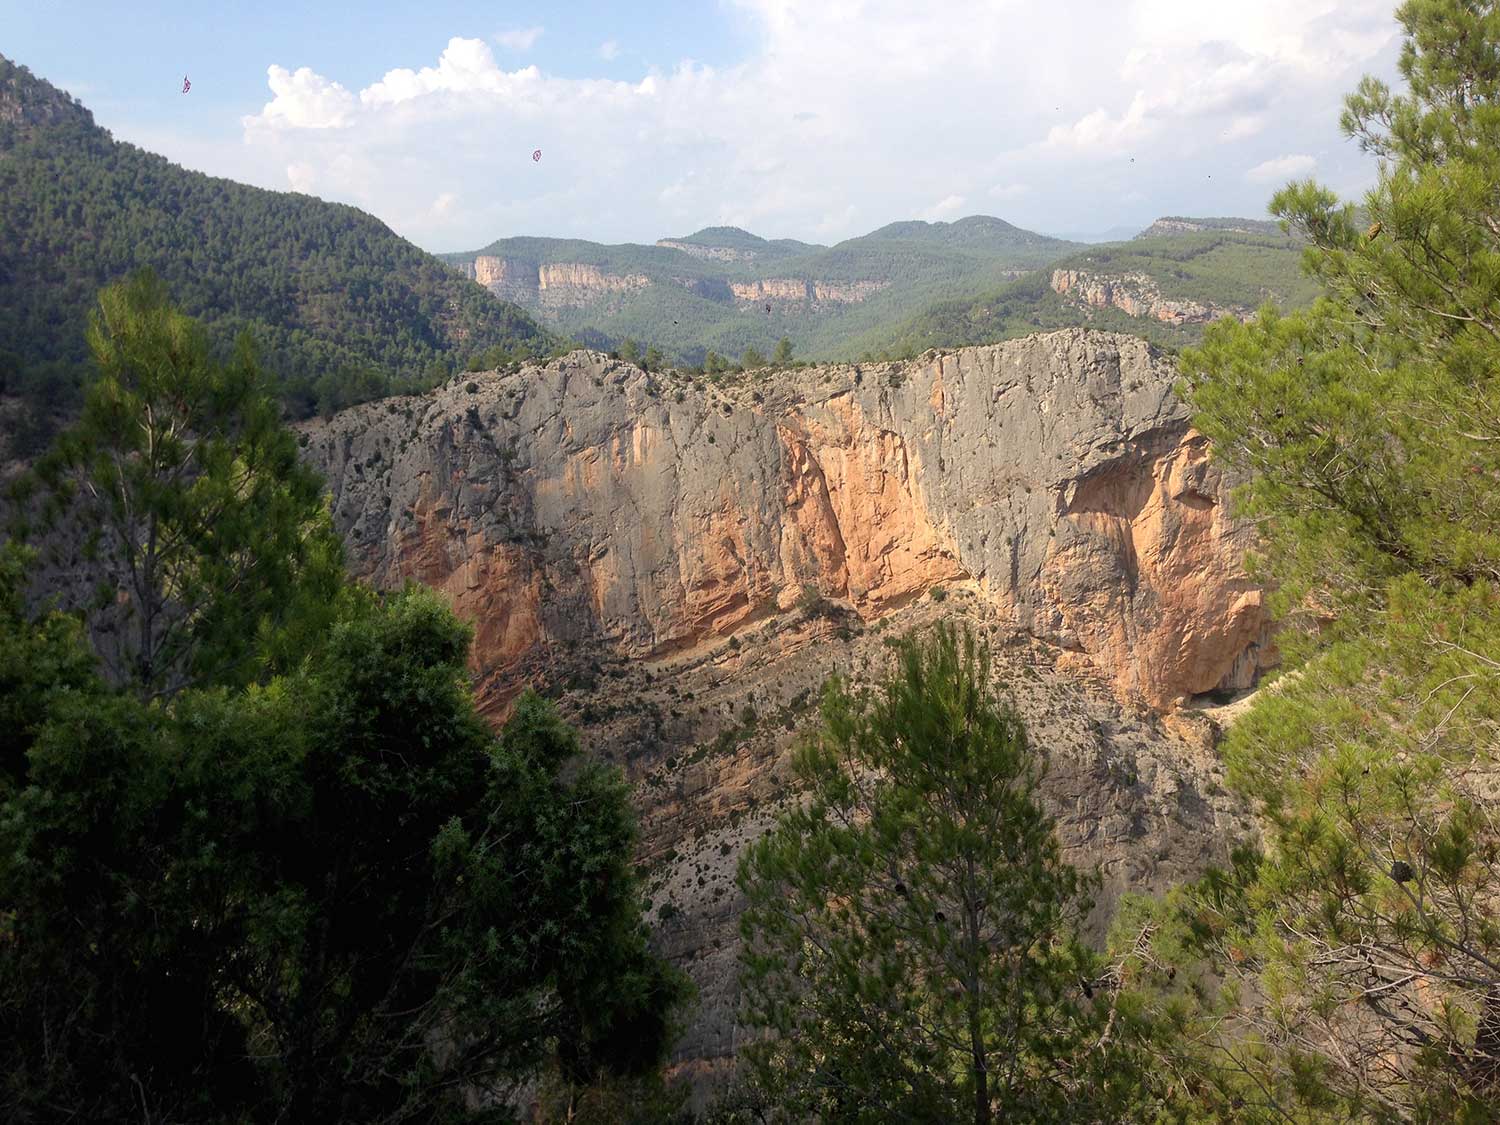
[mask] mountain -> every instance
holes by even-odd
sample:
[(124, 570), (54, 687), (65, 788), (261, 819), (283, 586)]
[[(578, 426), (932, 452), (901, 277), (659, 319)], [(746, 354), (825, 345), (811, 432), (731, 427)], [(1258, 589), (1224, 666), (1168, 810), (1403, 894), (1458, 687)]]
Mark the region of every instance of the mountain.
[(767, 240), (736, 227), (710, 227), (681, 238), (658, 239), (655, 246), (681, 250), (691, 256), (722, 261), (762, 261), (818, 250), (820, 246), (789, 239)]
[(1053, 237), (1080, 243), (1091, 244), (1120, 241), (1133, 237), (1136, 232), (1136, 227), (1125, 225), (1116, 225), (1103, 230), (1085, 231), (1054, 232)]
[(785, 335), (801, 357), (851, 357), (847, 342), (944, 296), (998, 283), (1072, 253), (1078, 245), (1027, 231), (993, 217), (973, 216), (950, 223), (899, 222), (828, 248), (786, 239), (768, 240), (734, 227), (711, 227), (683, 237), (664, 238), (650, 246), (525, 237), (501, 239), (478, 251), (442, 255), (449, 263), (502, 298), (526, 306), (553, 328), (595, 346), (610, 347), (627, 337), (654, 344), (676, 358), (699, 363), (707, 349), (735, 358), (748, 346), (767, 352)]
[(890, 224), (851, 242), (903, 241), (922, 242), (979, 253), (991, 253), (1014, 262), (1026, 261), (1030, 256), (1024, 251), (1034, 248), (1043, 256), (1055, 254), (1061, 240), (1019, 228), (996, 217), (976, 215), (950, 222), (901, 221)]
[(438, 590), (475, 628), (476, 699), (498, 721), (524, 685), (541, 687), (584, 732), (584, 745), (626, 769), (641, 817), (640, 861), (650, 883), (657, 944), (695, 978), (701, 992), (677, 1057), (688, 1079), (721, 1074), (736, 1046), (737, 857), (788, 800), (789, 746), (816, 706), (822, 678), (836, 670), (862, 684), (887, 664), (891, 637), (941, 616), (971, 622), (995, 647), (998, 672), (1050, 760), (1046, 793), (1066, 846), (1102, 872), (1096, 927), (1122, 892), (1159, 890), (1223, 855), (1244, 811), (1222, 790), (1206, 721), (1192, 709), (1165, 714), (1181, 699), (1247, 687), (1270, 655), (1263, 595), (1241, 564), (1251, 529), (1230, 516), (1225, 482), (1172, 390), (1177, 366), (1138, 338), (1073, 329), (906, 363), (814, 367), (716, 382), (640, 370), (595, 351), (453, 381), (427, 395), (389, 400), (304, 424), (304, 457), (328, 478), (351, 567), (380, 588), (417, 580)]
[(303, 195), (263, 190), (190, 171), (110, 136), (81, 104), (25, 69), (0, 56), (0, 378), (43, 408), (62, 406), (84, 363), (86, 318), (99, 288), (145, 266), (160, 275), (183, 310), (202, 319), (222, 344), (249, 328), (297, 415), (306, 416), (317, 404), (336, 405), (445, 375), (489, 348), (525, 355), (547, 351), (555, 341), (528, 314), (464, 279), (363, 211)]
[(1223, 316), (1246, 318), (1268, 300), (1292, 308), (1310, 303), (1317, 287), (1301, 273), (1302, 244), (1272, 224), (1254, 220), (1163, 218), (1129, 241), (1080, 247), (1050, 263), (1047, 268), (1003, 284), (945, 299), (849, 342), (856, 355), (912, 356), (928, 348), (949, 348), (1008, 339), (1037, 331), (1079, 324), (1140, 335), (1163, 347), (1176, 348), (1198, 341), (1205, 325)]

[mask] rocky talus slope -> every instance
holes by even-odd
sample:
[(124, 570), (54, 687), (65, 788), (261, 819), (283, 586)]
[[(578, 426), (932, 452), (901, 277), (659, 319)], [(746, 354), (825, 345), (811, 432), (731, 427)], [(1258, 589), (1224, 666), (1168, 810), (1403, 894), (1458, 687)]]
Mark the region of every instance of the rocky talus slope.
[(527, 682), (554, 690), (595, 751), (621, 763), (637, 785), (656, 921), (664, 947), (696, 977), (702, 993), (698, 1014), (678, 1052), (685, 1069), (706, 1074), (733, 1053), (737, 895), (731, 877), (739, 851), (785, 798), (786, 751), (828, 672), (877, 676), (894, 634), (943, 614), (966, 617), (998, 647), (997, 670), (1053, 758), (1047, 788), (1069, 855), (1104, 874), (1098, 920), (1123, 889), (1154, 888), (1199, 868), (1241, 824), (1241, 810), (1218, 788), (1209, 723), (1177, 705), (1200, 693), (1247, 688), (1271, 654), (1261, 593), (1241, 567), (1248, 532), (1227, 516), (1225, 483), (1171, 391), (1172, 366), (1134, 337), (1070, 330), (898, 364), (802, 368), (722, 386), (654, 374), (588, 351), (519, 371), (473, 375), (424, 396), (373, 403), (305, 427), (304, 454), (329, 476), (334, 512), (355, 569), (381, 586), (414, 578), (441, 591), (476, 628), (475, 671), (481, 705), (498, 716)]

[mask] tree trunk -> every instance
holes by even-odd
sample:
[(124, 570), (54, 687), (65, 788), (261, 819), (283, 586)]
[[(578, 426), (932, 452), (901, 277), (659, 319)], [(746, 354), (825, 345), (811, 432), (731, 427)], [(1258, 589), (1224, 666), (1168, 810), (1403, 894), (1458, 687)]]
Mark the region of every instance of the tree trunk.
[(979, 967), (984, 955), (980, 939), (980, 910), (975, 863), (972, 856), (966, 858), (964, 898), (966, 960), (968, 964), (967, 1001), (971, 1054), (974, 1073), (974, 1125), (990, 1125), (991, 1115), (986, 1049), (983, 1035), (981, 974)]

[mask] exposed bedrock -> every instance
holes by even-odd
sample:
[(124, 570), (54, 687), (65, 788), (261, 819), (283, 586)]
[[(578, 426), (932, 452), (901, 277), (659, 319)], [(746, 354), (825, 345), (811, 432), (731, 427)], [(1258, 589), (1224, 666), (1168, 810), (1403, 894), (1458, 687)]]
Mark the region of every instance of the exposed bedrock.
[(550, 649), (598, 641), (631, 658), (658, 657), (714, 640), (815, 596), (842, 601), (867, 621), (943, 582), (968, 578), (1022, 630), (1063, 650), (1065, 663), (1106, 676), (1121, 694), (1162, 710), (1195, 693), (1249, 685), (1264, 659), (1266, 620), (1261, 593), (1241, 566), (1248, 532), (1227, 514), (1225, 482), (1173, 393), (1171, 364), (1134, 337), (1068, 330), (901, 364), (819, 367), (771, 375), (746, 386), (697, 388), (587, 351), (513, 374), (464, 377), (430, 395), (371, 404), (308, 427), (307, 456), (330, 476), (336, 522), (349, 540), (355, 568), (381, 585), (414, 578), (442, 591), (477, 628), (475, 659), (486, 705), (502, 704)]

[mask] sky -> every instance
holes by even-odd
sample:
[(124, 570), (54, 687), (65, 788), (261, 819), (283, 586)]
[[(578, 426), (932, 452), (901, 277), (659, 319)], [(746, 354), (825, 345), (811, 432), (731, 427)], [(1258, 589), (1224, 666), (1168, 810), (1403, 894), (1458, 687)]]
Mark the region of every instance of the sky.
[(1373, 182), (1375, 162), (1339, 133), (1340, 100), (1366, 72), (1394, 81), (1400, 38), (1391, 0), (706, 0), (694, 2), (462, 3), (385, 4), (76, 2), (0, 0), (0, 53), (77, 96), (115, 136), (210, 174), (357, 205), (429, 251), (474, 250), (500, 238), (525, 234), (645, 243), (715, 225), (737, 225), (760, 235), (832, 243), (901, 219), (949, 220), (984, 213), (1045, 233), (1085, 234), (1141, 227), (1160, 215), (1265, 216), (1269, 196), (1288, 180), (1310, 176), (1349, 197)]

